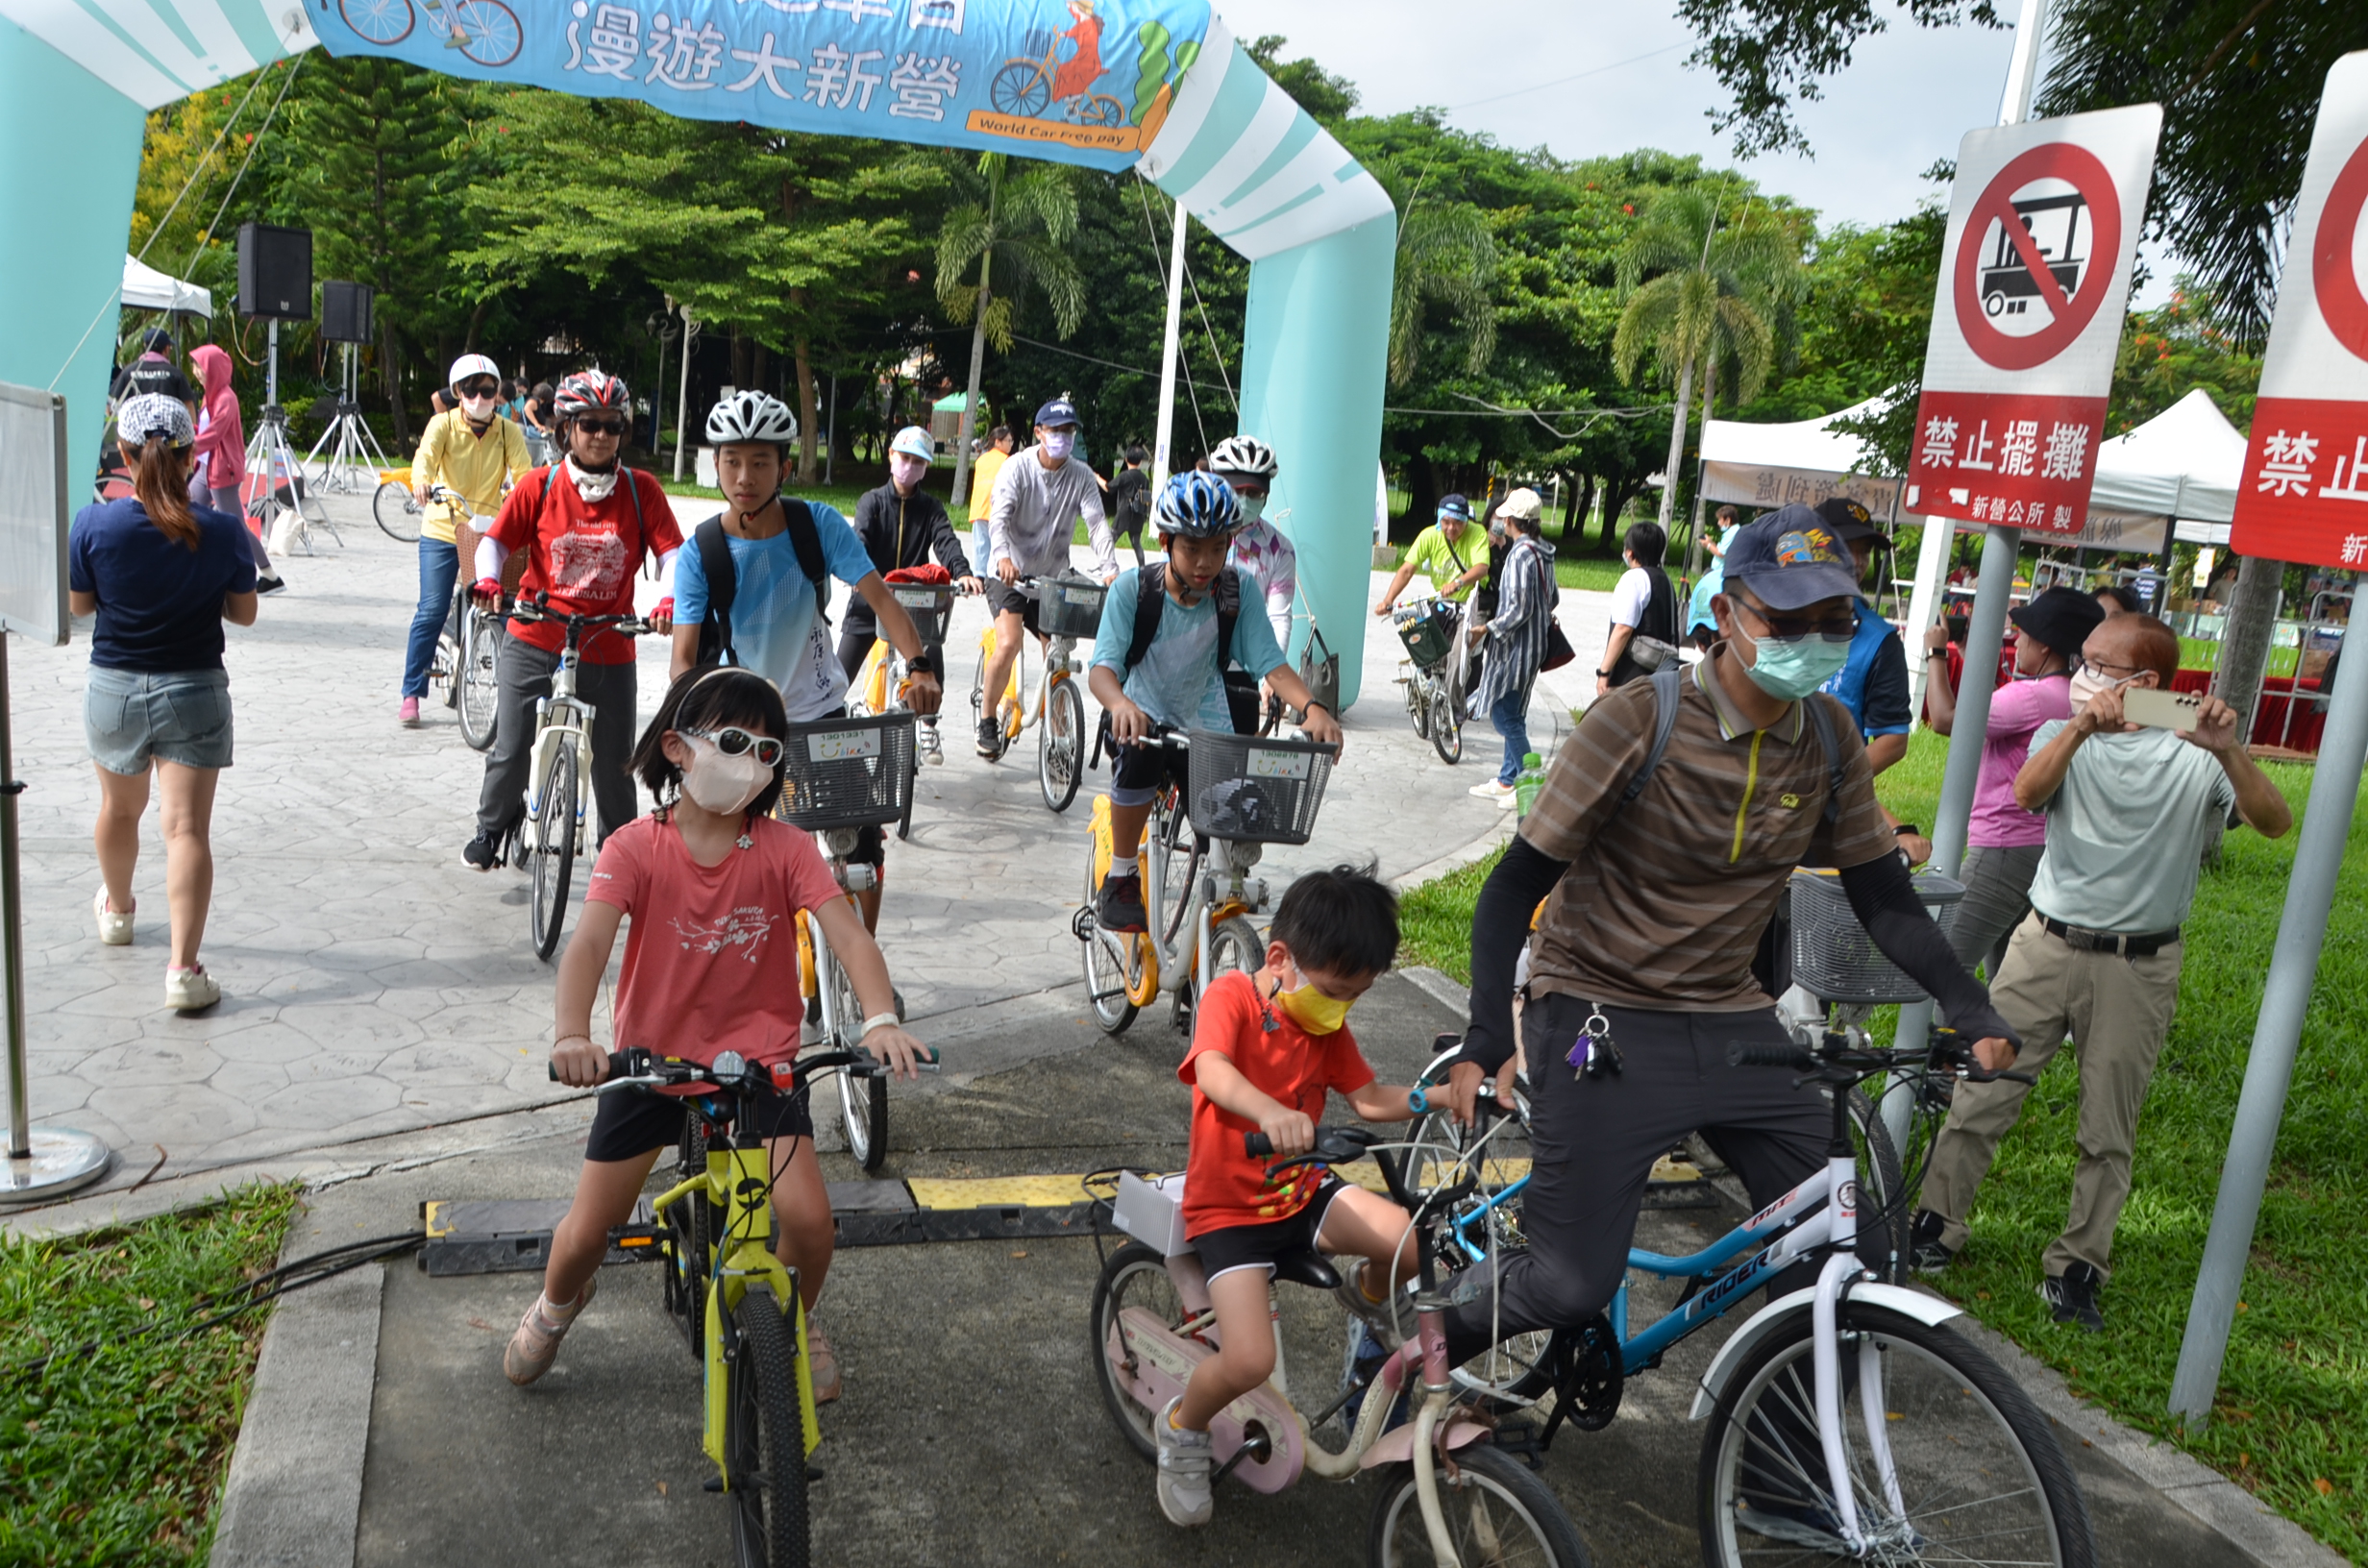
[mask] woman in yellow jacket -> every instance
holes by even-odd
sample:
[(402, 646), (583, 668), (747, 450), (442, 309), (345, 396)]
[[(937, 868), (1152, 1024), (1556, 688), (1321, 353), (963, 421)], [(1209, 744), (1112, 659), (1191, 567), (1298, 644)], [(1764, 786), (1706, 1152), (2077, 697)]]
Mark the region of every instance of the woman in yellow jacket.
[(525, 475), (531, 463), (521, 427), (498, 413), (502, 382), (496, 364), (484, 355), (463, 355), (451, 367), (449, 395), (457, 406), (434, 416), (426, 429), (411, 469), (413, 489), (423, 505), (419, 556), (420, 600), (409, 630), (399, 711), (402, 725), (418, 725), (421, 697), (426, 696), (437, 637), (453, 608), (457, 562), (453, 511), (446, 503), (429, 500), (438, 484), (463, 497), (471, 513), (488, 518), (499, 510), (506, 484)]

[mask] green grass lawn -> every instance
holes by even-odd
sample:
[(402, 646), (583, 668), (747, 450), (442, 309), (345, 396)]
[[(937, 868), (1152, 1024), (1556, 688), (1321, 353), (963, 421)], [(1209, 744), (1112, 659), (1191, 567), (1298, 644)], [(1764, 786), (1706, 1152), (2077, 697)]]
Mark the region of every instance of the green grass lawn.
[[(0, 1242), (0, 1563), (203, 1564), (210, 1551), (217, 1505), (266, 1319), (260, 1310), (187, 1339), (130, 1337), (144, 1326), (196, 1321), (198, 1297), (227, 1290), (273, 1265), (296, 1201), (296, 1188), (256, 1187), (204, 1211), (65, 1240)], [(89, 1357), (66, 1357), (37, 1378), (16, 1370), (45, 1353), (71, 1349), (94, 1337), (103, 1345)]]
[[(2180, 1433), (2164, 1409), (2297, 844), (2232, 831), (2220, 865), (2206, 870), (2190, 921), (2179, 1011), (2139, 1127), (2132, 1199), (2118, 1229), (2112, 1278), (2102, 1298), (2109, 1331), (2096, 1336), (2052, 1323), (2036, 1294), (2041, 1252), (2063, 1224), (2076, 1155), (2077, 1066), (2065, 1051), (2032, 1096), (1973, 1213), (1971, 1244), (1938, 1285), (1975, 1313), (2063, 1374), (2077, 1392), (2225, 1473), (2350, 1559), (2368, 1562), (2368, 1254), (2357, 1245), (2368, 1192), (2368, 820), (2354, 812), (2347, 858), (2212, 1421), (2202, 1433)], [(1416, 889), (1401, 905), (1406, 956), (1468, 980), (1469, 913), (1490, 862)], [(1894, 813), (1930, 827), (1946, 741), (1923, 731), (1879, 791)], [(2266, 769), (2299, 812), (2306, 808), (2311, 768), (2273, 764)]]

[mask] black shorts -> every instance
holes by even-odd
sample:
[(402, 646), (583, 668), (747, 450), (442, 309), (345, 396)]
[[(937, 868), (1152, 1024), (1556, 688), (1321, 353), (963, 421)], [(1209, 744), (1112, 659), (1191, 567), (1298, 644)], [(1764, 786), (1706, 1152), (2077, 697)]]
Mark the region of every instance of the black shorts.
[(1039, 618), (1039, 600), (1021, 592), (1017, 586), (1003, 583), (998, 576), (991, 573), (984, 578), (986, 598), (992, 614), (999, 618), (1005, 614), (1019, 614), (1026, 631), (1042, 635)]
[(1261, 1267), (1271, 1275), (1276, 1258), (1298, 1249), (1313, 1249), (1332, 1202), (1348, 1185), (1336, 1176), (1327, 1174), (1309, 1203), (1296, 1213), (1281, 1220), (1221, 1228), (1189, 1238), (1209, 1281), (1236, 1269)]
[[(1172, 783), (1182, 789), (1187, 781), (1188, 754), (1164, 745), (1118, 742), (1109, 733), (1106, 714), (1102, 721), (1104, 731), (1103, 743), (1112, 760), (1114, 791), (1126, 791), (1138, 796), (1156, 794)], [(1133, 803), (1146, 803), (1138, 797)]]
[[(602, 1096), (588, 1137), (584, 1157), (588, 1162), (616, 1163), (678, 1145), (689, 1112), (683, 1097), (619, 1091)], [(802, 1088), (793, 1095), (763, 1093), (757, 1099), (759, 1129), (765, 1138), (813, 1137), (808, 1090)]]

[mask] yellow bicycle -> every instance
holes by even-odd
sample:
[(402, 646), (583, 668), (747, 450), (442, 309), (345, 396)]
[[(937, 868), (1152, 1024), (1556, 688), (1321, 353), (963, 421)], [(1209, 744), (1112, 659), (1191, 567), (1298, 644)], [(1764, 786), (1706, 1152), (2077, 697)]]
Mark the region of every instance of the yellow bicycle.
[(729, 1051), (704, 1066), (632, 1049), (610, 1055), (608, 1078), (597, 1091), (655, 1093), (683, 1099), (688, 1109), (680, 1151), (681, 1180), (653, 1201), (653, 1224), (622, 1228), (612, 1237), (622, 1249), (654, 1248), (664, 1266), (664, 1303), (704, 1368), (703, 1451), (719, 1472), (706, 1485), (729, 1502), (733, 1560), (741, 1568), (803, 1568), (810, 1556), (807, 1458), (820, 1442), (798, 1276), (773, 1253), (775, 1171), (765, 1139), (755, 1129), (759, 1094), (802, 1091), (815, 1074), (834, 1070), (867, 1077), (884, 1070), (865, 1053), (846, 1050), (810, 1054), (790, 1065), (791, 1083)]
[[(1084, 668), (1072, 658), (1078, 639), (1091, 641), (1098, 627), (1106, 587), (1087, 577), (1065, 576), (1022, 577), (1016, 586), (1022, 594), (1038, 601), (1040, 635), (1047, 648), (1043, 675), (1032, 695), (1024, 690), (1025, 635), (1003, 691), (995, 699), (1001, 755), (1011, 747), (1032, 720), (1039, 729), (1039, 786), (1048, 808), (1060, 813), (1073, 801), (1087, 763), (1085, 720), (1079, 679)], [(996, 625), (991, 617), (980, 637), (979, 659), (971, 697), (974, 716), (984, 718), (986, 672), (996, 651)]]

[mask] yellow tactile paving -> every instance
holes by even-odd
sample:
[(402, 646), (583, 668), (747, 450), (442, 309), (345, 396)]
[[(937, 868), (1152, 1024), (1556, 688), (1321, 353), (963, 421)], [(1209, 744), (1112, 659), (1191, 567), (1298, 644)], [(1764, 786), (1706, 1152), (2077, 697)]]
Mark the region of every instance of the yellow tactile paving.
[[(953, 1210), (992, 1207), (1063, 1207), (1086, 1201), (1081, 1173), (963, 1179), (907, 1178), (906, 1185), (920, 1209)], [(1508, 1184), (1527, 1176), (1532, 1163), (1526, 1157), (1488, 1160), (1485, 1174), (1492, 1185)], [(1343, 1178), (1374, 1192), (1387, 1194), (1378, 1167), (1366, 1160), (1336, 1168)], [(1656, 1162), (1650, 1179), (1657, 1183), (1685, 1183), (1702, 1179), (1696, 1166), (1665, 1158)]]

